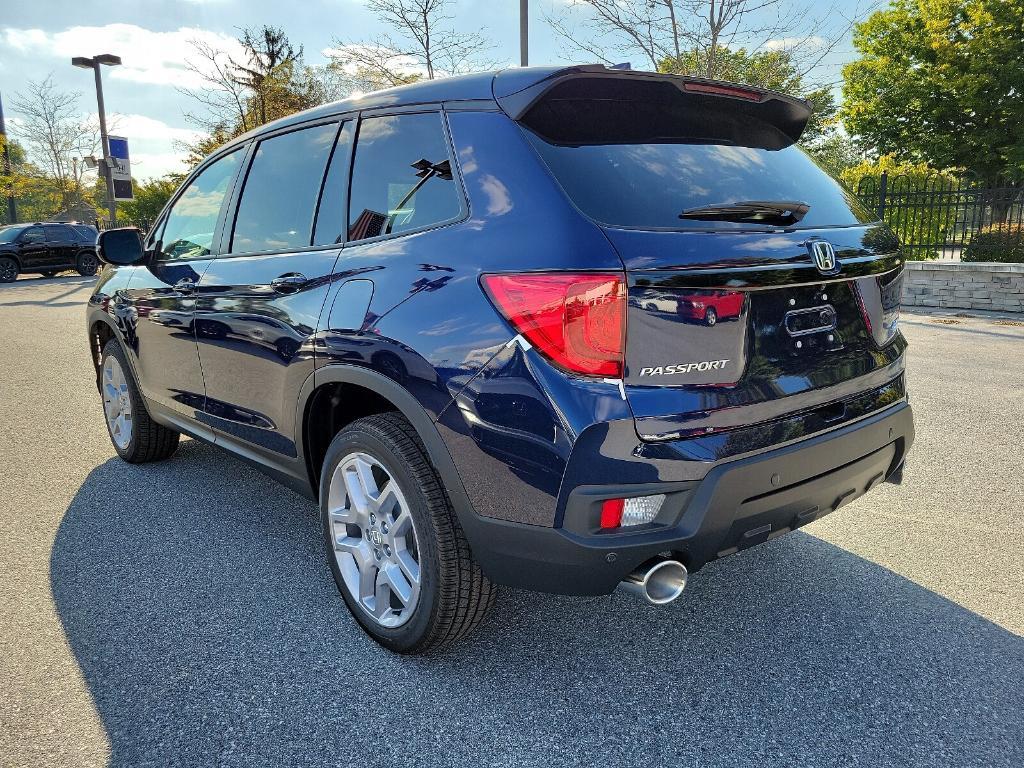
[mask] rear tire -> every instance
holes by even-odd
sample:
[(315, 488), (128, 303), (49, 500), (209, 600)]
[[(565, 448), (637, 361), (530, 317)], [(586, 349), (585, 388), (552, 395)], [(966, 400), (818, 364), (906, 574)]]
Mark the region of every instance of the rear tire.
[(98, 260), (96, 254), (90, 251), (84, 251), (77, 256), (76, 263), (76, 271), (82, 276), (92, 276), (96, 274), (98, 269)]
[(106, 424), (111, 441), (120, 458), (130, 463), (142, 463), (166, 459), (174, 453), (178, 446), (180, 434), (153, 421), (135, 382), (124, 352), (116, 339), (110, 339), (102, 350), (100, 373), (100, 386)]
[(7, 283), (14, 282), (17, 278), (19, 271), (17, 262), (13, 259), (6, 257), (0, 258), (0, 283)]
[(413, 426), (397, 412), (389, 412), (357, 420), (336, 435), (327, 452), (321, 473), (320, 500), (323, 532), (334, 579), (352, 615), (372, 638), (391, 651), (407, 654), (422, 654), (447, 648), (480, 625), (495, 601), (496, 590), (472, 558), (467, 540), (441, 482)]

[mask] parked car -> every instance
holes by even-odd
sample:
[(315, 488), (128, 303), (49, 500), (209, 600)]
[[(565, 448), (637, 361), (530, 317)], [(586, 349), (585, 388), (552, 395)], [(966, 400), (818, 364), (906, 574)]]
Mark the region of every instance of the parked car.
[(37, 273), (49, 278), (61, 271), (73, 269), (83, 276), (95, 275), (98, 267), (95, 245), (98, 231), (90, 225), (72, 223), (35, 223), (11, 225), (0, 227), (0, 282), (13, 282), (20, 273)]
[(677, 298), (677, 310), (681, 318), (694, 320), (702, 322), (709, 326), (715, 326), (719, 320), (737, 319), (741, 316), (745, 297), (745, 293), (741, 291), (705, 290), (680, 293)]
[[(482, 623), (500, 584), (574, 595), (604, 595), (620, 587), (658, 605), (674, 601), (701, 566), (810, 523), (887, 481), (898, 482), (915, 433), (904, 381), (905, 341), (897, 326), (903, 259), (896, 237), (810, 160), (796, 143), (810, 115), (809, 104), (782, 94), (702, 79), (586, 67), (518, 69), (417, 83), (301, 112), (228, 142), (190, 174), (149, 233), (116, 229), (100, 235), (99, 256), (108, 263), (87, 307), (87, 332), (111, 441), (124, 461), (147, 462), (171, 456), (182, 433), (221, 446), (319, 501), (327, 558), (341, 595), (365, 632), (394, 652), (420, 653), (448, 646)], [(675, 308), (706, 295), (700, 323), (686, 323)], [(267, 354), (270, 339), (293, 339), (287, 354)], [(708, 307), (736, 321), (709, 329)], [(256, 317), (268, 319), (267, 332), (256, 333)]]

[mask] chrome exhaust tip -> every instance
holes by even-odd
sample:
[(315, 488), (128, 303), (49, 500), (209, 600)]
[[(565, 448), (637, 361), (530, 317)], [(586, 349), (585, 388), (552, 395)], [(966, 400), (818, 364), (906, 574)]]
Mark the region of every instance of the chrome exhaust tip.
[(619, 590), (642, 598), (652, 605), (664, 605), (674, 601), (684, 592), (688, 577), (688, 571), (682, 563), (676, 560), (664, 559), (638, 568), (619, 584)]

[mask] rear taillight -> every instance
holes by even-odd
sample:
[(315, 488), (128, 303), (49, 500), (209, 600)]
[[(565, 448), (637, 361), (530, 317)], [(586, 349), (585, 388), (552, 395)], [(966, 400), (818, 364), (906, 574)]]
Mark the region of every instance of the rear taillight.
[(572, 373), (621, 379), (623, 368), (623, 352), (625, 331), (626, 299), (623, 275), (616, 273), (529, 273), (519, 274), (485, 275), (482, 279), (483, 286), (496, 307), (520, 334), (543, 354), (559, 366)]

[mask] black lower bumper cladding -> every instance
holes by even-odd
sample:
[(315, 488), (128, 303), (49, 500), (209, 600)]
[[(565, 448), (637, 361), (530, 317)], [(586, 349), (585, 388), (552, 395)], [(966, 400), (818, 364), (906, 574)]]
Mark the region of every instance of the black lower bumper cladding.
[[(668, 520), (659, 514), (659, 523), (621, 534), (582, 534), (566, 528), (542, 528), (477, 517), (466, 528), (476, 558), (493, 581), (536, 590), (568, 594), (607, 594), (636, 567), (655, 556), (667, 553), (683, 561), (691, 573), (712, 560), (777, 537), (832, 512), (888, 480), (900, 481), (903, 462), (914, 438), (912, 411), (905, 401), (854, 424), (789, 445), (715, 466), (702, 480), (682, 490), (679, 483), (665, 489), (679, 504)], [(645, 485), (642, 493), (656, 493), (659, 489)], [(630, 486), (617, 486), (616, 493)]]

